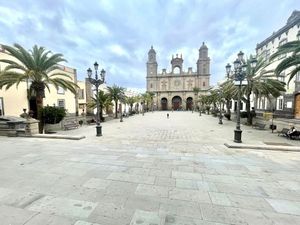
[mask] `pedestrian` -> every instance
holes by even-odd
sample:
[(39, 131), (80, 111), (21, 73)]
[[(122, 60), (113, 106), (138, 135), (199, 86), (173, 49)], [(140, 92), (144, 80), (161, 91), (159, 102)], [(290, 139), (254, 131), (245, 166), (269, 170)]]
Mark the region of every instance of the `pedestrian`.
[(169, 119), (169, 113), (167, 113), (167, 119)]

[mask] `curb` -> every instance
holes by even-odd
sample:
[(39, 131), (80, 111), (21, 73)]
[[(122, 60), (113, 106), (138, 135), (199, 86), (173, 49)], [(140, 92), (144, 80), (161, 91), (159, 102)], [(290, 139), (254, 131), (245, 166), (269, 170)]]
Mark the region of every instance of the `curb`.
[(240, 144), (232, 144), (224, 143), (225, 146), (229, 148), (249, 149), (264, 150), (282, 151), (289, 151), (300, 152), (300, 147), (296, 146), (274, 146), (262, 145), (258, 145)]
[(56, 139), (60, 139), (75, 140), (80, 140), (86, 138), (85, 136), (76, 136), (62, 135), (46, 134), (35, 134), (31, 136), (27, 136), (33, 138), (41, 138)]

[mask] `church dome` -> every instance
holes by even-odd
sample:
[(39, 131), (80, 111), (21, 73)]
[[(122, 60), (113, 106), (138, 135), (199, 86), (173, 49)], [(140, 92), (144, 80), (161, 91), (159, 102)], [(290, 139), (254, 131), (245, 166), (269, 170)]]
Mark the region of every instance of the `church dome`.
[(155, 49), (154, 51), (153, 47), (152, 45), (150, 50), (149, 50), (148, 54), (152, 53), (156, 54)]
[(200, 50), (204, 49), (208, 49), (204, 42), (203, 41), (202, 47), (201, 45)]

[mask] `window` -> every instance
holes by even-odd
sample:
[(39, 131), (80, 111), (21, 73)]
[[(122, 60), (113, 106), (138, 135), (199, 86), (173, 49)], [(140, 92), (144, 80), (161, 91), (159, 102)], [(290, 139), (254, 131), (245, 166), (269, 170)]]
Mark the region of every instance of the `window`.
[(296, 81), (299, 82), (300, 82), (300, 72), (297, 72), (296, 77)]
[[(287, 39), (283, 39), (283, 40), (279, 42), (279, 46), (281, 46), (285, 44), (286, 42), (287, 44)], [(286, 56), (286, 54), (281, 54), (279, 57), (279, 59), (285, 58)]]
[(61, 87), (58, 87), (57, 92), (57, 94), (65, 94), (65, 90)]
[(206, 84), (204, 83), (206, 82), (203, 82), (203, 86), (204, 88)]
[(153, 88), (152, 82), (150, 85), (150, 88)]
[(78, 92), (78, 99), (84, 99), (84, 89), (79, 89)]
[(65, 100), (63, 99), (58, 99), (58, 107), (63, 108), (65, 108)]
[(278, 109), (281, 110), (283, 109), (283, 99), (278, 99)]
[(264, 51), (264, 56), (265, 60), (268, 60), (270, 56), (270, 49), (268, 49)]

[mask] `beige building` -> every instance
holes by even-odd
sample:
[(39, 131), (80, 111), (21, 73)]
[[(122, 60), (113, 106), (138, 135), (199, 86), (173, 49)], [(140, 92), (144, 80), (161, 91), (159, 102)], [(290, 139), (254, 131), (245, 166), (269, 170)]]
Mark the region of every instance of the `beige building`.
[[(45, 92), (44, 105), (57, 106), (62, 107), (66, 109), (68, 114), (73, 115), (77, 115), (83, 111), (86, 111), (86, 107), (87, 97), (86, 90), (91, 87), (85, 82), (81, 81), (77, 81), (77, 76), (76, 69), (68, 67), (61, 65), (59, 70), (53, 72), (61, 72), (66, 74), (80, 87), (76, 96), (71, 92), (62, 88), (57, 89), (52, 85), (50, 85), (50, 92), (46, 88)], [(14, 86), (6, 90), (4, 86), (0, 91), (0, 116), (2, 115), (19, 116), (23, 111), (23, 109), (28, 109), (32, 110), (36, 113), (36, 104), (35, 97), (31, 97), (28, 101), (27, 97), (27, 93), (30, 86), (30, 81), (26, 82), (21, 82), (18, 87)], [(10, 55), (6, 53), (0, 45), (0, 59), (13, 59)], [(5, 68), (6, 64), (0, 62), (0, 70), (3, 70)]]
[[(275, 114), (282, 117), (291, 118), (300, 118), (300, 74), (298, 73), (290, 83), (286, 87), (287, 91), (281, 96), (276, 99), (272, 99), (270, 102), (267, 98), (262, 97), (254, 100), (254, 106), (258, 111), (271, 110), (275, 109)], [(268, 60), (270, 56), (276, 52), (278, 47), (288, 42), (297, 40), (297, 35), (300, 34), (300, 11), (294, 11), (288, 19), (286, 25), (284, 26), (261, 42), (256, 46), (256, 52), (258, 57), (261, 56)], [(278, 79), (282, 81), (287, 83), (289, 79), (289, 74), (290, 70), (287, 70), (282, 73)], [(279, 62), (287, 57), (286, 53), (285, 55), (280, 56), (278, 61), (276, 61), (269, 66), (267, 70), (275, 69)]]
[(210, 85), (210, 59), (208, 56), (208, 47), (203, 43), (199, 50), (199, 55), (197, 63), (197, 68), (195, 72), (193, 71), (192, 67), (188, 67), (188, 71), (184, 71), (183, 66), (183, 59), (181, 55), (176, 54), (176, 57), (172, 56), (171, 63), (171, 71), (168, 72), (167, 69), (162, 69), (162, 73), (158, 73), (158, 64), (156, 60), (156, 53), (152, 46), (148, 53), (147, 70), (147, 84), (146, 91), (155, 93), (154, 104), (155, 104), (154, 108), (161, 110), (191, 110), (194, 106), (194, 102), (197, 97), (193, 91), (194, 87), (201, 89), (201, 94), (205, 94)]

